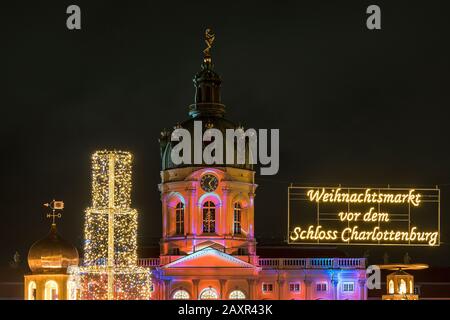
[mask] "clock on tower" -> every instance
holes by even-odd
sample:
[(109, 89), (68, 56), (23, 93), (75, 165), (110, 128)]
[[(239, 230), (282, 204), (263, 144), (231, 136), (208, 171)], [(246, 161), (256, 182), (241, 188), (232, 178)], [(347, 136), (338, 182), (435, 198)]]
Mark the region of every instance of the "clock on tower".
[(211, 192), (215, 191), (218, 185), (218, 180), (216, 176), (211, 174), (206, 174), (202, 176), (200, 183), (202, 189), (206, 192)]

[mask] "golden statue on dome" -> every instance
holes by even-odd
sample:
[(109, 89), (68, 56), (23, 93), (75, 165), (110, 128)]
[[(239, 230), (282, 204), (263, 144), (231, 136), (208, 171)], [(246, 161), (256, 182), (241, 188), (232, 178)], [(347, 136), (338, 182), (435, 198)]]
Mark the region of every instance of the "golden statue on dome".
[(209, 62), (211, 61), (211, 57), (210, 50), (215, 39), (215, 34), (211, 33), (212, 31), (211, 29), (207, 28), (205, 31), (205, 42), (207, 46), (203, 51), (204, 55), (204, 58), (205, 62)]

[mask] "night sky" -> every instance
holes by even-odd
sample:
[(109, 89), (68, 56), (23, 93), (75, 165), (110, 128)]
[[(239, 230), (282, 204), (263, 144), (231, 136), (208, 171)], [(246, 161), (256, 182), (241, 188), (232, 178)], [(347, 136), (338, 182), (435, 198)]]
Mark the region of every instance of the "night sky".
[[(1, 71), (1, 204), (0, 263), (5, 266), (17, 249), (24, 259), (31, 244), (46, 234), (50, 224), (42, 204), (54, 198), (64, 200), (66, 207), (57, 228), (66, 239), (81, 247), (84, 209), (91, 205), (90, 156), (95, 150), (108, 148), (128, 150), (134, 154), (133, 207), (139, 210), (139, 244), (144, 245), (155, 243), (161, 235), (161, 208), (158, 189), (160, 163), (158, 139), (160, 131), (186, 119), (188, 107), (194, 100), (193, 75), (201, 69), (204, 29), (209, 26), (217, 34), (212, 53), (216, 69), (222, 78), (222, 101), (227, 107), (227, 118), (251, 128), (280, 128), (280, 172), (274, 176), (257, 176), (256, 213), (256, 236), (262, 240), (282, 239), (286, 235), (287, 187), (289, 183), (362, 186), (375, 185), (440, 187), (442, 191), (442, 245), (438, 248), (370, 248), (373, 259), (380, 258), (385, 250), (399, 262), (407, 250), (414, 262), (449, 265), (450, 190), (449, 105), (450, 49), (449, 40), (450, 22), (445, 1), (260, 1), (214, 3), (206, 1), (121, 1), (23, 1), (0, 5)], [(71, 4), (80, 5), (82, 12), (82, 31), (69, 31), (66, 27), (66, 7)], [(375, 2), (382, 11), (382, 31), (369, 31), (366, 27), (366, 7)], [(352, 247), (347, 253), (361, 256), (367, 247)]]

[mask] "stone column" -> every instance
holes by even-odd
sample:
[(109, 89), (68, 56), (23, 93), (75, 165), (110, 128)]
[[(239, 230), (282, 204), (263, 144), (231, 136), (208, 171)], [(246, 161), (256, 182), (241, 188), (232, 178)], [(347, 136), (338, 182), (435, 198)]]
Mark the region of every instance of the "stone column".
[(154, 291), (152, 292), (151, 299), (154, 300), (162, 300), (161, 293), (161, 286), (158, 279), (157, 281), (156, 277), (155, 279), (152, 279), (153, 287), (154, 287)]
[(159, 279), (154, 279), (154, 284), (153, 282), (154, 288), (154, 293), (156, 290), (156, 295), (154, 294), (152, 294), (152, 300), (163, 300), (162, 292), (163, 290), (162, 285)]
[(226, 279), (221, 279), (219, 280), (220, 284), (220, 299), (222, 300), (226, 300), (227, 298), (225, 292), (226, 285), (227, 281)]
[(192, 293), (193, 295), (192, 300), (198, 300), (199, 296), (198, 298), (199, 293), (198, 290), (199, 281), (201, 280), (197, 279), (192, 279), (193, 287)]
[(164, 292), (165, 300), (170, 300), (170, 288), (171, 280), (164, 280)]
[(367, 300), (367, 297), (366, 292), (367, 294), (366, 287), (366, 279), (361, 279), (357, 282), (359, 283), (360, 291), (360, 300)]
[[(220, 224), (219, 233), (223, 235), (232, 234), (232, 227), (231, 228), (230, 225), (230, 219), (233, 219), (233, 214), (229, 214), (229, 211), (232, 210), (232, 204), (230, 207), (230, 189), (227, 187), (223, 187), (222, 190), (222, 204), (221, 211)], [(232, 222), (231, 221), (231, 226), (232, 226)]]
[(311, 287), (312, 281), (308, 279), (306, 279), (304, 280), (305, 296), (305, 300), (310, 300), (311, 298)]
[(162, 207), (162, 231), (163, 235), (162, 235), (164, 239), (167, 237), (168, 225), (168, 217), (167, 202), (167, 198), (165, 194), (163, 194), (161, 195)]
[(247, 195), (249, 195), (249, 204), (247, 209), (248, 227), (248, 237), (252, 239), (254, 238), (254, 201), (255, 193), (251, 192)]
[(193, 222), (195, 215), (195, 197), (196, 189), (193, 187), (189, 186), (186, 191), (187, 199), (185, 209), (185, 234), (188, 235), (193, 234)]
[[(31, 278), (35, 281), (36, 285), (36, 300), (44, 300), (45, 298), (45, 279), (40, 279), (40, 280), (33, 278)], [(28, 289), (27, 287), (26, 289)]]
[(67, 281), (68, 277), (64, 277), (60, 279), (57, 281), (58, 285), (58, 299), (61, 300), (68, 300), (68, 298)]
[(189, 205), (189, 218), (188, 222), (189, 226), (188, 228), (189, 230), (189, 234), (197, 235), (198, 234), (197, 227), (198, 217), (196, 195), (196, 191), (195, 187), (193, 187), (188, 189)]
[(284, 288), (285, 280), (278, 280), (278, 300), (283, 300), (284, 298)]
[(338, 280), (334, 279), (331, 280), (332, 288), (333, 300), (338, 300)]
[(250, 300), (254, 300), (255, 298), (255, 289), (254, 291), (255, 284), (255, 280), (253, 279), (247, 279), (248, 287), (248, 299)]

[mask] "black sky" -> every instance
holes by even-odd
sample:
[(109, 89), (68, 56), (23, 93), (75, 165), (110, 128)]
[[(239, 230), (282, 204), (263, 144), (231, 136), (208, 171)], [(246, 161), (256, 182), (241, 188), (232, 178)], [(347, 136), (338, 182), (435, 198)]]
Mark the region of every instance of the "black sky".
[[(17, 249), (25, 257), (30, 245), (45, 234), (49, 226), (42, 203), (55, 198), (65, 200), (66, 208), (59, 229), (66, 238), (80, 246), (82, 239), (83, 210), (90, 205), (90, 154), (98, 149), (112, 148), (129, 150), (135, 155), (133, 205), (140, 213), (140, 244), (149, 244), (161, 234), (161, 211), (157, 186), (160, 168), (158, 138), (161, 130), (187, 118), (187, 106), (194, 101), (192, 78), (199, 69), (202, 57), (204, 28), (212, 27), (216, 34), (213, 56), (217, 71), (223, 78), (222, 100), (227, 105), (227, 117), (252, 128), (280, 128), (281, 158), (279, 175), (258, 177), (259, 186), (256, 199), (256, 233), (259, 238), (282, 238), (286, 233), (286, 189), (289, 182), (354, 185), (440, 186), (442, 190), (442, 241), (449, 242), (450, 211), (449, 88), (450, 58), (448, 5), (443, 1), (376, 1), (382, 10), (382, 31), (368, 31), (365, 26), (367, 1), (260, 1), (245, 2), (157, 1), (26, 1), (0, 4), (1, 74), (2, 155), (1, 160), (1, 204), (0, 263), (5, 265)], [(408, 250), (414, 261), (450, 264), (450, 248), (445, 242), (440, 248), (370, 249), (379, 258), (385, 250), (398, 259)], [(78, 4), (82, 11), (82, 31), (66, 30), (66, 6)], [(348, 252), (361, 255), (366, 248), (357, 246)]]

